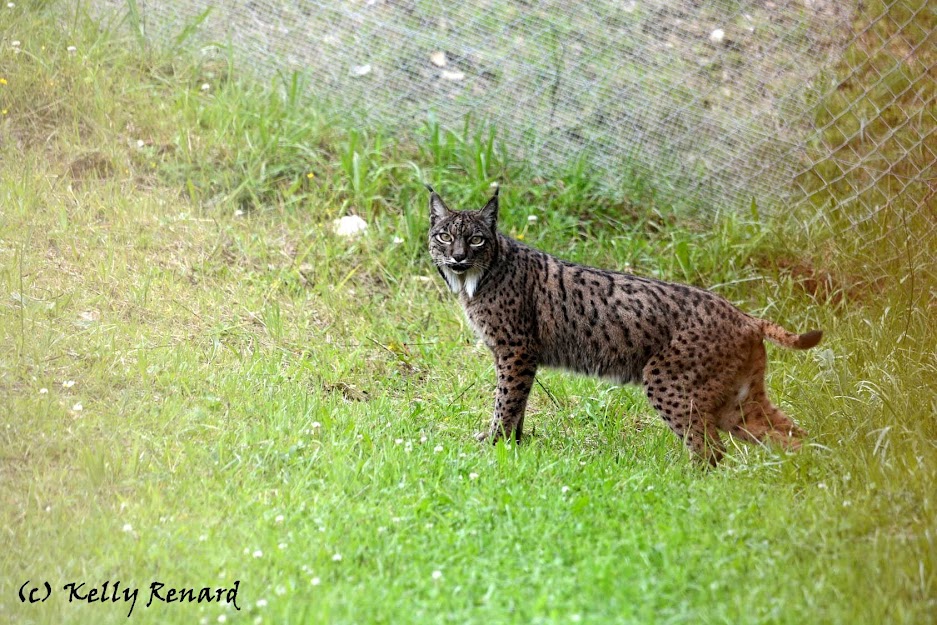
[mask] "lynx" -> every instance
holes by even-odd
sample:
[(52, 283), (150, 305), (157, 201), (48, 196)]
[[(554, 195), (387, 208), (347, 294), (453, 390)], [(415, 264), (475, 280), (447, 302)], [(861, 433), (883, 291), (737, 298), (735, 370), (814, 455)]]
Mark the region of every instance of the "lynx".
[(772, 442), (797, 450), (805, 433), (768, 400), (764, 379), (766, 361), (765, 338), (787, 348), (808, 349), (820, 343), (822, 331), (794, 334), (774, 323), (748, 315), (718, 295), (699, 288), (580, 265), (561, 260), (508, 237), (498, 231), (498, 190), (481, 210), (452, 211), (429, 185), (430, 199), (429, 251), (441, 276), (457, 296), (472, 327), (494, 356), (498, 380), (490, 429), (477, 437), (494, 442), (505, 436), (521, 441), (526, 404), (538, 367), (556, 367), (622, 382), (642, 383), (652, 406), (698, 459), (716, 466), (725, 452), (720, 430), (749, 442)]

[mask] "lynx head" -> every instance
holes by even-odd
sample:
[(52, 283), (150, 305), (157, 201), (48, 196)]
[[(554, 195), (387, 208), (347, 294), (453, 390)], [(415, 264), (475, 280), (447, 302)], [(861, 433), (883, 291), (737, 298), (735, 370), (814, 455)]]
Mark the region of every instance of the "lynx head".
[(474, 295), (481, 279), (497, 259), (498, 243), (496, 228), (498, 208), (498, 190), (482, 209), (475, 211), (451, 211), (438, 194), (427, 185), (430, 194), (430, 216), (429, 247), (432, 260), (452, 291), (456, 293), (464, 291), (468, 299)]

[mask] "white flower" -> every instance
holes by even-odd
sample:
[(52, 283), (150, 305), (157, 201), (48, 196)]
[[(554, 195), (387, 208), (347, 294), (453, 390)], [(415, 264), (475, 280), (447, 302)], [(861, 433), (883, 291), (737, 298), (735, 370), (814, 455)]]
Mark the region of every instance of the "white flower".
[(133, 531), (132, 525), (129, 523), (125, 523), (122, 528), (122, 532), (129, 533)]
[(12, 41), (11, 41), (10, 45), (15, 48), (20, 46), (21, 44), (22, 43), (18, 40), (14, 40)]
[(342, 561), (343, 557), (340, 553), (335, 553), (332, 557), (333, 562), (338, 562)]
[(465, 78), (464, 72), (456, 70), (445, 70), (441, 72), (441, 77), (446, 80), (453, 81), (459, 81)]
[(442, 578), (442, 572), (439, 570), (434, 570), (432, 573), (432, 579), (434, 580), (438, 580)]
[(226, 615), (222, 614), (217, 617), (217, 622), (222, 623), (226, 622), (227, 618)]
[(564, 485), (561, 489), (561, 492), (564, 493), (564, 494), (569, 492), (570, 488), (570, 487)]
[(83, 405), (80, 403), (82, 402), (78, 402), (73, 405), (72, 410), (76, 412), (79, 412), (83, 410)]
[(262, 550), (258, 549), (257, 549), (252, 554), (254, 558), (260, 558), (264, 555), (263, 554)]
[(527, 219), (528, 219), (529, 222), (536, 222), (538, 221), (538, 217), (535, 215), (529, 215)]
[(15, 8), (15, 3), (11, 2), (8, 2), (7, 5), (7, 7), (11, 9)]
[(434, 453), (441, 453), (443, 450), (444, 449), (442, 445), (436, 445), (433, 450)]
[(288, 544), (284, 542), (285, 543), (280, 543), (278, 544), (278, 548), (281, 550), (285, 550), (288, 546)]
[(337, 235), (348, 238), (357, 236), (361, 234), (368, 228), (368, 224), (360, 217), (356, 215), (347, 215), (333, 221), (333, 230)]
[(396, 244), (400, 244), (404, 242), (404, 239), (398, 236), (395, 236), (393, 240), (393, 243)]
[(394, 441), (396, 445), (399, 445), (403, 443), (404, 441), (404, 439), (400, 438), (398, 438)]
[(275, 517), (275, 523), (282, 523), (284, 520), (284, 515), (280, 514)]
[(716, 29), (711, 32), (709, 37), (710, 41), (717, 44), (723, 42), (725, 35), (724, 29)]
[(67, 47), (67, 52), (71, 54), (76, 52), (77, 50), (76, 46), (72, 45)]
[(468, 477), (469, 477), (470, 480), (474, 480), (478, 478), (479, 476), (479, 474), (474, 472), (471, 472)]
[(201, 91), (205, 92), (209, 91), (211, 87), (209, 83), (203, 83), (200, 88)]
[(428, 437), (424, 435), (422, 435), (419, 441), (421, 444), (426, 442), (428, 439)]
[(48, 389), (44, 387), (39, 389), (39, 394), (46, 394), (48, 393)]
[(261, 598), (260, 600), (259, 598), (255, 604), (257, 608), (262, 608), (266, 607), (268, 603), (267, 600)]
[(317, 429), (321, 427), (321, 423), (317, 421), (315, 421), (311, 423), (310, 426), (312, 429)]
[(63, 381), (62, 386), (65, 388), (69, 388), (73, 387), (75, 383), (74, 380), (65, 380), (67, 381)]
[(372, 69), (369, 63), (362, 65), (356, 65), (351, 68), (351, 73), (353, 76), (360, 77), (368, 75)]
[(321, 584), (321, 580), (320, 578), (316, 576), (317, 577), (312, 577), (310, 580), (310, 584), (313, 586), (317, 586)]

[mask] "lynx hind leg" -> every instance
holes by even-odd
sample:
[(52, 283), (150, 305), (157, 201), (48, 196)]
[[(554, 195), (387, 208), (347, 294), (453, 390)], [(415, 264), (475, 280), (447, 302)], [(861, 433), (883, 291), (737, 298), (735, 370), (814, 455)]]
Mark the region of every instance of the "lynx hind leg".
[(685, 387), (679, 375), (672, 375), (652, 362), (645, 368), (643, 377), (646, 392), (650, 402), (677, 437), (681, 439), (696, 458), (716, 467), (726, 451), (714, 422), (713, 416), (707, 405)]

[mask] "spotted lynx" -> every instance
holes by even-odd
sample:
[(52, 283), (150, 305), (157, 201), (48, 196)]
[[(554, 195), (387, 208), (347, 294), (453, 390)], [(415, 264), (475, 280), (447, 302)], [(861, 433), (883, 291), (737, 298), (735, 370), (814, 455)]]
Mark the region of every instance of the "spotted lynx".
[(528, 396), (539, 366), (557, 367), (623, 382), (643, 383), (651, 404), (695, 456), (716, 466), (725, 450), (719, 431), (725, 431), (747, 442), (771, 441), (792, 449), (798, 448), (804, 432), (767, 399), (764, 380), (766, 361), (765, 338), (788, 348), (807, 349), (821, 341), (820, 330), (796, 335), (774, 323), (744, 314), (723, 298), (703, 289), (573, 264), (534, 249), (497, 232), (498, 191), (480, 211), (451, 211), (430, 186), (429, 252), (439, 272), (459, 300), (472, 327), (494, 356), (497, 373), (494, 413), (489, 430), (477, 438), (494, 442), (505, 435), (520, 441)]

